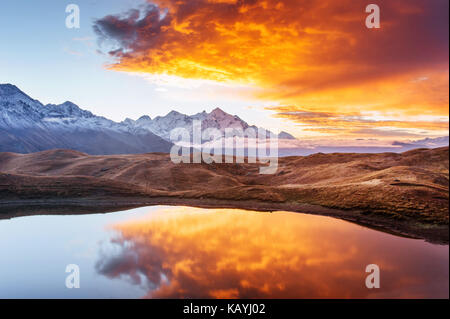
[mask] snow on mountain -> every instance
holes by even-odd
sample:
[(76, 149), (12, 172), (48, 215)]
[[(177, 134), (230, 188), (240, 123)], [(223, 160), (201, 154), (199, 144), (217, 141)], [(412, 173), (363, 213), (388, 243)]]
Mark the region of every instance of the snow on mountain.
[(49, 104), (45, 105), (31, 98), (15, 86), (10, 84), (2, 84), (0, 88), (0, 151), (25, 153), (57, 148), (73, 149), (91, 154), (112, 154), (158, 152), (169, 152), (172, 144), (147, 130), (138, 130), (138, 132), (131, 132), (129, 126), (124, 124), (115, 122), (82, 109), (73, 103), (68, 102), (58, 105)]
[(118, 129), (117, 123), (104, 118), (95, 116), (91, 112), (83, 110), (73, 103), (68, 101), (58, 105), (51, 104), (45, 105), (38, 101), (31, 98), (15, 86), (10, 84), (0, 85), (0, 127), (7, 128), (27, 128), (31, 127), (50, 128), (73, 129), (92, 128), (101, 125), (114, 129)]
[[(158, 116), (152, 120), (149, 116), (144, 116), (135, 121), (123, 121), (122, 124), (127, 125), (132, 131), (139, 128), (148, 130), (157, 135), (169, 141), (170, 139), (170, 134), (172, 130), (182, 128), (188, 130), (192, 135), (192, 130), (194, 121), (200, 121), (202, 126), (202, 130), (213, 128), (218, 129), (223, 135), (226, 129), (236, 129), (236, 131), (241, 129), (244, 131), (249, 128), (258, 129), (256, 126), (252, 126), (235, 115), (231, 115), (216, 107), (212, 112), (208, 113), (205, 111), (195, 114), (191, 116), (174, 111), (172, 111), (165, 116)], [(281, 132), (278, 138), (287, 139), (295, 139), (293, 136), (285, 132)]]
[(0, 85), (0, 127), (19, 127), (23, 128), (35, 125), (44, 115), (45, 110), (43, 109), (43, 105), (38, 101), (34, 100), (23, 92), (19, 90), (16, 86), (9, 84), (4, 85)]
[(0, 96), (1, 98), (0, 103), (6, 107), (7, 106), (17, 105), (22, 106), (26, 104), (27, 105), (34, 108), (38, 108), (43, 105), (38, 101), (33, 99), (27, 95), (15, 86), (10, 84), (2, 84), (0, 87)]
[[(190, 116), (173, 110), (165, 116), (159, 116), (153, 119), (145, 115), (136, 120), (128, 119), (118, 123), (101, 116), (97, 116), (90, 112), (82, 109), (72, 102), (67, 101), (59, 105), (51, 104), (44, 105), (40, 102), (31, 98), (14, 85), (3, 83), (0, 87), (0, 132), (4, 134), (1, 138), (0, 151), (25, 152), (32, 152), (52, 148), (69, 148), (93, 154), (141, 153), (155, 151), (169, 151), (171, 143), (170, 138), (171, 131), (178, 128), (184, 128), (192, 134), (193, 125), (194, 121), (201, 121), (203, 130), (214, 127), (224, 134), (226, 128), (230, 128), (244, 131), (249, 128), (257, 130), (257, 126), (251, 126), (236, 115), (231, 115), (218, 108), (209, 113), (205, 111)], [(278, 136), (283, 139), (296, 139), (291, 135), (283, 131)]]
[[(188, 115), (173, 111), (164, 116), (158, 116), (153, 119), (145, 115), (136, 120), (128, 119), (118, 123), (101, 116), (97, 116), (68, 101), (58, 105), (51, 104), (45, 105), (27, 95), (14, 85), (8, 84), (0, 84), (0, 152), (11, 152), (26, 153), (58, 148), (72, 149), (91, 154), (117, 154), (159, 152), (169, 152), (172, 145), (170, 141), (170, 132), (176, 128), (183, 128), (192, 133), (193, 120), (202, 121), (202, 129), (213, 128), (220, 130), (223, 134), (226, 128), (233, 128), (245, 130), (251, 128), (257, 130), (257, 126), (251, 126), (237, 116), (229, 114), (218, 108), (209, 113), (205, 111), (192, 115)], [(327, 153), (332, 152), (384, 152), (389, 151), (400, 152), (420, 147), (426, 147), (431, 148), (449, 145), (449, 137), (429, 138), (414, 141), (402, 142), (394, 142), (390, 147), (372, 146), (353, 147), (330, 145), (326, 144), (319, 146), (315, 142), (309, 145), (307, 141), (298, 140), (288, 133), (282, 132), (278, 135), (280, 156), (295, 155), (307, 155), (319, 152)]]

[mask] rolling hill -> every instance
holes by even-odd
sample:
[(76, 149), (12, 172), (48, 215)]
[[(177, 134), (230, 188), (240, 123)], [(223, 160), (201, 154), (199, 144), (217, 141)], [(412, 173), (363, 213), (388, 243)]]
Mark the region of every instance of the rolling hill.
[(445, 147), (434, 149), (418, 149), (399, 154), (395, 153), (367, 154), (350, 153), (316, 154), (305, 157), (290, 157), (280, 158), (278, 172), (274, 175), (259, 175), (259, 164), (175, 164), (170, 161), (169, 155), (160, 153), (132, 155), (91, 156), (77, 151), (63, 150), (54, 150), (28, 154), (0, 153), (0, 211), (6, 212), (8, 207), (38, 205), (46, 209), (50, 206), (112, 206), (116, 208), (159, 204), (190, 205), (206, 207), (230, 207), (265, 210), (288, 210), (324, 214), (400, 233), (426, 238), (437, 236), (442, 240), (448, 240), (449, 148)]

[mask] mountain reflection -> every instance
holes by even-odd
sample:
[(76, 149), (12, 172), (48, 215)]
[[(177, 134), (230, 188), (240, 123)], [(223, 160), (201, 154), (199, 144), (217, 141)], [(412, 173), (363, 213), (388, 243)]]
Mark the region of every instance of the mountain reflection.
[[(420, 241), (396, 237), (364, 228), (336, 219), (284, 212), (268, 213), (221, 209), (209, 210), (181, 207), (159, 210), (150, 214), (144, 219), (126, 221), (110, 226), (115, 231), (111, 241), (117, 250), (107, 252), (102, 250), (96, 266), (98, 272), (110, 278), (125, 278), (146, 288), (148, 298), (359, 298), (382, 297), (448, 297), (448, 254), (444, 253), (447, 247), (425, 248), (428, 244)], [(374, 263), (381, 268), (381, 289), (370, 290), (365, 287), (365, 266)], [(447, 258), (447, 262), (435, 262)]]

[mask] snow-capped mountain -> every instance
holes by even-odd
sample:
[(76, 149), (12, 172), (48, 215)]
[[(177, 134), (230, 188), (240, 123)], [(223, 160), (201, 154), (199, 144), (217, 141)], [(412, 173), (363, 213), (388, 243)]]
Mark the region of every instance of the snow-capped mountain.
[[(164, 116), (159, 116), (153, 119), (148, 116), (143, 116), (137, 120), (127, 119), (119, 123), (91, 113), (68, 101), (58, 105), (50, 104), (44, 105), (40, 102), (31, 98), (15, 86), (10, 84), (2, 84), (0, 88), (0, 151), (4, 151), (26, 153), (55, 148), (63, 148), (72, 149), (92, 154), (113, 154), (128, 153), (169, 152), (172, 145), (170, 141), (170, 132), (177, 128), (184, 128), (191, 132), (195, 120), (201, 121), (203, 131), (207, 128), (216, 128), (223, 133), (226, 128), (232, 128), (245, 130), (250, 127), (258, 130), (256, 126), (251, 126), (237, 116), (230, 115), (218, 108), (209, 113), (203, 112), (190, 116), (173, 111)], [(278, 135), (283, 139), (295, 139), (290, 134), (283, 132)]]
[[(192, 130), (194, 121), (200, 121), (202, 129), (213, 128), (218, 129), (223, 134), (227, 128), (228, 129), (245, 130), (249, 128), (258, 129), (256, 126), (252, 126), (235, 115), (231, 115), (216, 107), (212, 112), (208, 113), (205, 111), (195, 114), (191, 116), (174, 111), (172, 111), (163, 117), (159, 116), (153, 119), (148, 116), (143, 116), (135, 121), (127, 119), (121, 123), (127, 126), (132, 130), (145, 129), (169, 141), (170, 141), (170, 134), (172, 130), (182, 128), (187, 130), (192, 133)], [(281, 132), (277, 137), (284, 139), (295, 139), (293, 136), (285, 132)]]
[(447, 146), (449, 145), (449, 136), (444, 136), (442, 137), (432, 138), (428, 138), (406, 142), (401, 142), (397, 141), (393, 143), (393, 145), (400, 146), (409, 146), (419, 148), (419, 147), (424, 148), (433, 148)]
[(157, 152), (169, 152), (172, 144), (147, 130), (139, 130), (132, 133), (128, 126), (93, 114), (89, 111), (83, 110), (69, 101), (59, 105), (44, 105), (38, 101), (31, 98), (15, 86), (10, 84), (0, 85), (0, 151), (25, 153), (57, 148), (73, 149), (91, 154), (111, 154)]

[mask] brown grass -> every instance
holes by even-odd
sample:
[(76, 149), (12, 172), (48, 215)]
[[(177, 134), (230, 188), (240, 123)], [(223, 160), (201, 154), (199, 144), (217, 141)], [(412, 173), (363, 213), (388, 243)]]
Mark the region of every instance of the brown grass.
[(280, 159), (278, 172), (274, 175), (260, 175), (258, 164), (173, 164), (167, 154), (91, 156), (79, 152), (66, 150), (55, 150), (29, 154), (0, 153), (0, 211), (2, 203), (13, 200), (79, 198), (158, 197), (238, 201), (254, 201), (268, 203), (283, 203), (291, 205), (311, 204), (331, 208), (360, 211), (362, 216), (374, 216), (402, 221), (414, 221), (437, 225), (448, 225), (449, 171), (449, 148), (419, 149), (399, 154), (394, 153), (372, 154), (317, 154), (305, 157), (289, 157)]

